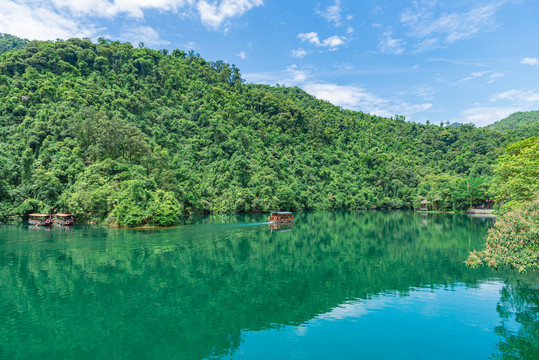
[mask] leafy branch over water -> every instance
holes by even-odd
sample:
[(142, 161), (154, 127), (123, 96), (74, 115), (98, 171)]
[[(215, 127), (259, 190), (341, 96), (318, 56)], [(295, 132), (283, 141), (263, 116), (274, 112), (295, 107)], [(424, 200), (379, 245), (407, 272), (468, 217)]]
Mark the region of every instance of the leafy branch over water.
[(495, 167), (496, 179), (501, 183), (494, 187), (495, 198), (504, 204), (499, 211), (503, 214), (497, 220), (494, 228), (490, 229), (485, 249), (481, 251), (472, 251), (466, 263), (469, 266), (476, 267), (484, 264), (494, 268), (501, 266), (508, 266), (522, 272), (531, 269), (539, 269), (539, 137), (533, 137), (510, 145)]

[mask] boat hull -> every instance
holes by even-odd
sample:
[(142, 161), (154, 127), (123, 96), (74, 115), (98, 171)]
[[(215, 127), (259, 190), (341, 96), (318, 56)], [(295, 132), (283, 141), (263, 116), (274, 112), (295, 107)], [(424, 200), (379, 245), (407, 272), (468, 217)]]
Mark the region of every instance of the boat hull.
[(54, 223), (52, 221), (46, 220), (41, 220), (43, 221), (37, 220), (28, 220), (29, 224), (39, 226), (50, 226)]

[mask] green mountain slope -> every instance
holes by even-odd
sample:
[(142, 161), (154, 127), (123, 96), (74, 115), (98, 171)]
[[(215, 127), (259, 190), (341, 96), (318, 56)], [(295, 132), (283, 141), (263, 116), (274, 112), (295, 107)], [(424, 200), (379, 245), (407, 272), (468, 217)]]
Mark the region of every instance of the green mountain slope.
[(536, 111), (518, 112), (514, 113), (503, 119), (495, 123), (488, 126), (490, 129), (509, 132), (521, 136), (525, 137), (529, 137), (539, 135), (539, 110), (534, 110)]
[(27, 39), (22, 39), (12, 35), (0, 33), (0, 54), (10, 51), (23, 49), (28, 43), (30, 41)]
[(298, 88), (244, 84), (237, 68), (219, 61), (210, 63), (194, 53), (133, 48), (131, 44), (99, 39), (98, 45), (86, 40), (72, 39), (67, 41), (45, 42), (32, 41), (22, 51), (0, 54), (0, 208), (3, 216), (24, 216), (30, 212), (66, 211), (74, 213), (81, 219), (127, 226), (146, 224), (172, 225), (182, 214), (321, 209), (410, 208), (424, 197), (440, 209), (464, 209), (470, 200), (484, 198), (493, 162), (502, 151), (502, 145), (507, 139), (503, 133), (469, 125), (454, 127), (415, 124), (342, 109), (317, 99)]

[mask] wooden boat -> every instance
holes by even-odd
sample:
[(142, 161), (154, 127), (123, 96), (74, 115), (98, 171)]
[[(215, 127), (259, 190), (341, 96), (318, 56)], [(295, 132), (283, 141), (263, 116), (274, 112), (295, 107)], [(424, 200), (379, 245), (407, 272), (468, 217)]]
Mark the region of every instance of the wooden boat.
[(51, 226), (54, 222), (54, 218), (53, 220), (52, 215), (46, 214), (29, 214), (29, 217), (28, 221), (31, 225), (42, 226)]
[(279, 223), (292, 222), (294, 221), (294, 217), (292, 213), (293, 212), (272, 212), (268, 219), (269, 223)]
[(59, 225), (63, 225), (67, 226), (74, 225), (74, 218), (72, 214), (55, 214), (55, 222)]

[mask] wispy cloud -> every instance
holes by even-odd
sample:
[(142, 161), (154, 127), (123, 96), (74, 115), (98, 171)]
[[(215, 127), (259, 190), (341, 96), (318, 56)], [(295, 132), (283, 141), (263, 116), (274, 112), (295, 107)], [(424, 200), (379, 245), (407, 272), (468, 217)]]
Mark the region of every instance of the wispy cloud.
[(477, 6), (466, 12), (443, 13), (442, 15), (437, 15), (441, 12), (436, 8), (442, 4), (434, 1), (426, 1), (422, 2), (414, 2), (415, 6), (411, 9), (406, 9), (401, 15), (400, 21), (410, 29), (409, 36), (417, 39), (416, 52), (420, 52), (430, 50), (439, 47), (444, 47), (461, 40), (468, 39), (483, 31), (487, 31), (496, 28), (496, 23), (495, 18), (496, 12), (500, 9), (504, 2), (500, 1), (481, 6)]
[(301, 68), (296, 65), (292, 65), (282, 72), (278, 73), (249, 73), (243, 75), (248, 82), (263, 83), (272, 85), (277, 83), (288, 86), (297, 86), (320, 99), (328, 101), (335, 105), (348, 109), (362, 111), (381, 116), (390, 117), (396, 114), (404, 114), (407, 118), (411, 118), (415, 114), (428, 110), (432, 108), (432, 103), (428, 102), (423, 102), (418, 104), (414, 104), (398, 99), (386, 99), (374, 94), (366, 89), (361, 87), (348, 85), (341, 85), (334, 83), (320, 81), (315, 74), (319, 72), (317, 69), (309, 69)]
[(537, 108), (537, 104), (539, 104), (539, 93), (529, 90), (524, 90), (512, 89), (502, 92), (493, 94), (490, 98), (488, 104), (478, 104), (466, 109), (461, 112), (462, 119), (466, 122), (471, 122), (479, 126), (485, 126), (500, 120), (517, 111), (526, 111)]
[(199, 12), (201, 20), (205, 25), (215, 28), (218, 28), (226, 19), (240, 16), (252, 8), (263, 5), (263, 0), (223, 0), (219, 2), (213, 1), (211, 3), (205, 0), (200, 0), (197, 4), (197, 8)]
[(244, 51), (241, 51), (235, 55), (241, 59), (246, 59), (247, 57), (246, 53)]
[(335, 35), (327, 38), (321, 41), (317, 32), (311, 32), (307, 33), (302, 33), (298, 34), (298, 38), (303, 42), (307, 42), (314, 45), (318, 47), (323, 47), (327, 48), (331, 51), (338, 50), (339, 47), (344, 46), (347, 38)]
[[(114, 18), (122, 16), (135, 18), (139, 21), (144, 21), (144, 16), (147, 11), (151, 10), (163, 12), (175, 13), (179, 16), (196, 16), (206, 26), (213, 29), (218, 29), (226, 23), (228, 19), (241, 16), (254, 7), (263, 5), (263, 0), (152, 0), (47, 0), (32, 0), (28, 1), (12, 0), (0, 0), (0, 29), (4, 32), (32, 39), (51, 40), (58, 38), (66, 39), (72, 37), (95, 37), (104, 30), (94, 20), (101, 18)], [(146, 43), (159, 45), (165, 42), (158, 37), (156, 32), (151, 32), (148, 36)], [(137, 30), (132, 29), (119, 36), (125, 37)]]
[(466, 76), (458, 80), (453, 84), (458, 85), (463, 85), (475, 80), (485, 81), (488, 83), (492, 83), (505, 76), (504, 74), (499, 72), (493, 71), (479, 71), (477, 72), (473, 72)]
[(119, 38), (121, 40), (128, 41), (135, 45), (142, 41), (146, 46), (163, 46), (171, 43), (162, 39), (156, 30), (149, 26), (136, 26), (131, 28), (130, 28), (122, 33)]
[(432, 108), (432, 103), (412, 104), (399, 100), (392, 100), (384, 99), (373, 94), (360, 87), (340, 85), (332, 83), (309, 83), (303, 86), (305, 90), (320, 99), (326, 100), (341, 107), (354, 110), (360, 110), (369, 113), (381, 116), (390, 117), (397, 113), (409, 116)]
[(4, 32), (31, 39), (44, 40), (51, 40), (59, 38), (80, 37), (91, 37), (100, 29), (96, 26), (85, 22), (79, 19), (74, 19), (70, 16), (57, 11), (50, 5), (43, 1), (37, 1), (30, 3), (25, 3), (9, 1), (2, 1), (0, 15), (0, 29)]
[(73, 16), (80, 16), (89, 15), (103, 17), (113, 17), (123, 13), (133, 17), (143, 17), (145, 10), (155, 9), (161, 11), (175, 11), (188, 5), (192, 5), (197, 1), (193, 0), (154, 0), (152, 1), (142, 0), (54, 0), (50, 1), (38, 0), (33, 3), (52, 3), (57, 10), (68, 10)]
[(291, 56), (297, 58), (301, 58), (305, 57), (308, 53), (308, 52), (302, 49), (298, 49), (296, 50), (292, 50), (291, 52)]
[(530, 65), (534, 66), (539, 65), (539, 60), (538, 58), (534, 58), (526, 57), (527, 58), (523, 58), (520, 62), (521, 64)]
[(493, 123), (500, 120), (517, 111), (521, 110), (521, 108), (515, 107), (507, 107), (499, 106), (501, 107), (487, 106), (478, 106), (463, 110), (461, 113), (461, 120), (458, 122), (472, 123), (478, 126), (485, 126)]
[(507, 91), (495, 94), (491, 96), (491, 101), (494, 102), (502, 100), (508, 100), (513, 102), (513, 104), (522, 106), (526, 107), (539, 104), (539, 93), (531, 91), (512, 89)]
[(427, 85), (421, 85), (413, 88), (413, 93), (422, 98), (426, 101), (432, 101), (435, 94), (439, 92), (439, 90)]
[(322, 10), (317, 10), (317, 14), (328, 21), (328, 22), (332, 23), (336, 26), (341, 26), (342, 24), (342, 14), (341, 0), (335, 0), (334, 4)]
[(396, 39), (392, 37), (392, 31), (386, 31), (381, 37), (378, 46), (379, 50), (383, 53), (390, 54), (402, 54), (404, 51), (404, 40), (400, 39)]
[(285, 72), (289, 75), (287, 79), (280, 80), (282, 84), (292, 85), (295, 85), (303, 83), (307, 80), (308, 76), (308, 71), (299, 69), (296, 65), (291, 65), (291, 66), (287, 68)]

